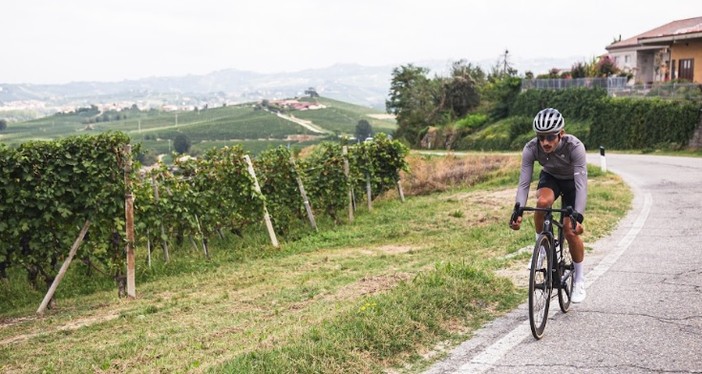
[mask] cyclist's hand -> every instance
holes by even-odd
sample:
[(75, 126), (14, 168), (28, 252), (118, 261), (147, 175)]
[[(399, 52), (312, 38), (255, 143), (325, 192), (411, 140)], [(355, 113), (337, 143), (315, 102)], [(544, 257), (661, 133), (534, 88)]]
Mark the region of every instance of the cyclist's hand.
[(519, 230), (522, 222), (522, 218), (521, 216), (517, 216), (516, 220), (510, 222), (510, 228), (512, 228), (514, 230)]
[(582, 224), (578, 223), (576, 223), (576, 227), (574, 231), (574, 232), (576, 235), (580, 235), (584, 232), (584, 228), (583, 228)]

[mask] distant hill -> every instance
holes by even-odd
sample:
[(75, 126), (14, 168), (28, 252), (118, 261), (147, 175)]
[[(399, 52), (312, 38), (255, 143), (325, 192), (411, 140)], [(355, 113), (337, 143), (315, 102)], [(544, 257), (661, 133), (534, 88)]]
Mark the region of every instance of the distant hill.
[(144, 106), (160, 106), (165, 104), (202, 106), (207, 103), (211, 106), (226, 103), (232, 104), (260, 100), (300, 96), (310, 87), (314, 87), (319, 94), (341, 101), (348, 102), (384, 111), (384, 102), (388, 92), (392, 67), (366, 67), (358, 65), (335, 65), (324, 69), (313, 69), (287, 73), (265, 74), (230, 69), (218, 71), (203, 75), (191, 75), (176, 77), (157, 77), (117, 82), (77, 82), (65, 84), (42, 85), (28, 84), (0, 84), (0, 106), (19, 101), (36, 101), (44, 103), (45, 107), (85, 106), (118, 102), (134, 102)]
[[(0, 109), (7, 111), (7, 106), (29, 101), (28, 106), (32, 105), (49, 114), (55, 108), (84, 106), (115, 103), (137, 103), (142, 107), (159, 107), (163, 105), (194, 106), (232, 104), (258, 100), (301, 96), (307, 88), (314, 87), (320, 95), (340, 101), (351, 103), (384, 111), (393, 69), (399, 66), (365, 66), (354, 64), (338, 64), (326, 68), (269, 74), (264, 74), (233, 69), (226, 69), (203, 75), (192, 75), (168, 77), (156, 77), (116, 82), (75, 82), (64, 84), (41, 85), (35, 84), (0, 84)], [(553, 68), (567, 68), (583, 58), (563, 59), (517, 60), (510, 62), (521, 73), (529, 70), (538, 74)], [(446, 75), (452, 61), (442, 60), (429, 60), (413, 63), (418, 66), (429, 68), (431, 74)], [(496, 59), (475, 62), (487, 71), (498, 61)]]

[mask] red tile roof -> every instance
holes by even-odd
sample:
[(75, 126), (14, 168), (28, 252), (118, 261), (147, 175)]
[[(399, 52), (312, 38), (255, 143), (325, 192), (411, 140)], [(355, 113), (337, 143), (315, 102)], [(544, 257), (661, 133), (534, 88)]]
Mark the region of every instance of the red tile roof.
[(664, 25), (635, 36), (612, 44), (606, 47), (607, 50), (625, 48), (639, 45), (639, 39), (659, 37), (680, 35), (692, 33), (702, 32), (702, 17), (696, 17), (687, 19), (674, 21)]

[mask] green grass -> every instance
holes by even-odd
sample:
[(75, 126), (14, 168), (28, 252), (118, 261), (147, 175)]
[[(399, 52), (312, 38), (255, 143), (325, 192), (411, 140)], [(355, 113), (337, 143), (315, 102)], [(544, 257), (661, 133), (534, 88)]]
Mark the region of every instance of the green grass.
[[(85, 280), (83, 264), (73, 264), (57, 295), (58, 308), (39, 319), (33, 316), (42, 292), (29, 293), (13, 306), (5, 301), (21, 290), (0, 285), (0, 324), (0, 371), (5, 372), (203, 372), (253, 372), (294, 373), (379, 372), (398, 367), (417, 373), (430, 362), (420, 356), (441, 343), (451, 346), (466, 338), (483, 323), (510, 310), (525, 300), (526, 290), (503, 275), (507, 272), (524, 277), (524, 257), (510, 258), (504, 256), (534, 241), (528, 216), (523, 231), (514, 232), (506, 226), (515, 192), (516, 170), (492, 172), (493, 178), (477, 186), (422, 196), (409, 196), (403, 204), (392, 193), (376, 202), (371, 212), (360, 206), (354, 222), (336, 226), (325, 216), (316, 217), (321, 231), (314, 234), (304, 222), (280, 238), (281, 249), (272, 249), (262, 225), (244, 233), (244, 239), (233, 235), (211, 241), (211, 261), (188, 245), (173, 249), (171, 263), (163, 264), (159, 250), (153, 252), (153, 268), (145, 266), (145, 244), (137, 243), (137, 300), (119, 300), (110, 278)], [(631, 194), (618, 177), (591, 171), (586, 244), (611, 231), (619, 218), (630, 208)], [(14, 272), (13, 283), (22, 278), (21, 272)]]
[[(318, 102), (325, 105), (326, 108), (316, 110), (298, 111), (291, 112), (296, 117), (307, 120), (319, 125), (325, 129), (333, 131), (340, 134), (355, 134), (356, 126), (360, 120), (365, 120), (369, 122), (375, 132), (381, 132), (390, 133), (394, 131), (397, 126), (395, 121), (390, 119), (379, 119), (371, 117), (370, 115), (383, 114), (374, 109), (366, 108), (325, 98), (317, 98)], [(309, 98), (307, 101), (314, 100)]]

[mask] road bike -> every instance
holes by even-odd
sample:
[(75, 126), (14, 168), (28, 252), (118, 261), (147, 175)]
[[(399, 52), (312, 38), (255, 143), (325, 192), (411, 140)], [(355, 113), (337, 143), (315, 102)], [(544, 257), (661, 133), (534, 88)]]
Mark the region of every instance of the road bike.
[[(570, 206), (561, 209), (530, 207), (521, 207), (516, 202), (510, 223), (514, 221), (526, 211), (545, 212), (543, 227), (536, 240), (532, 255), (530, 268), (528, 305), (530, 326), (533, 336), (537, 339), (541, 339), (544, 333), (553, 289), (557, 289), (559, 305), (562, 312), (567, 313), (570, 307), (574, 278), (574, 265), (568, 248), (564, 248), (564, 218), (569, 217), (575, 231), (576, 222), (574, 209)], [(553, 220), (553, 213), (561, 213), (558, 221)], [(558, 234), (554, 236), (554, 225)]]

